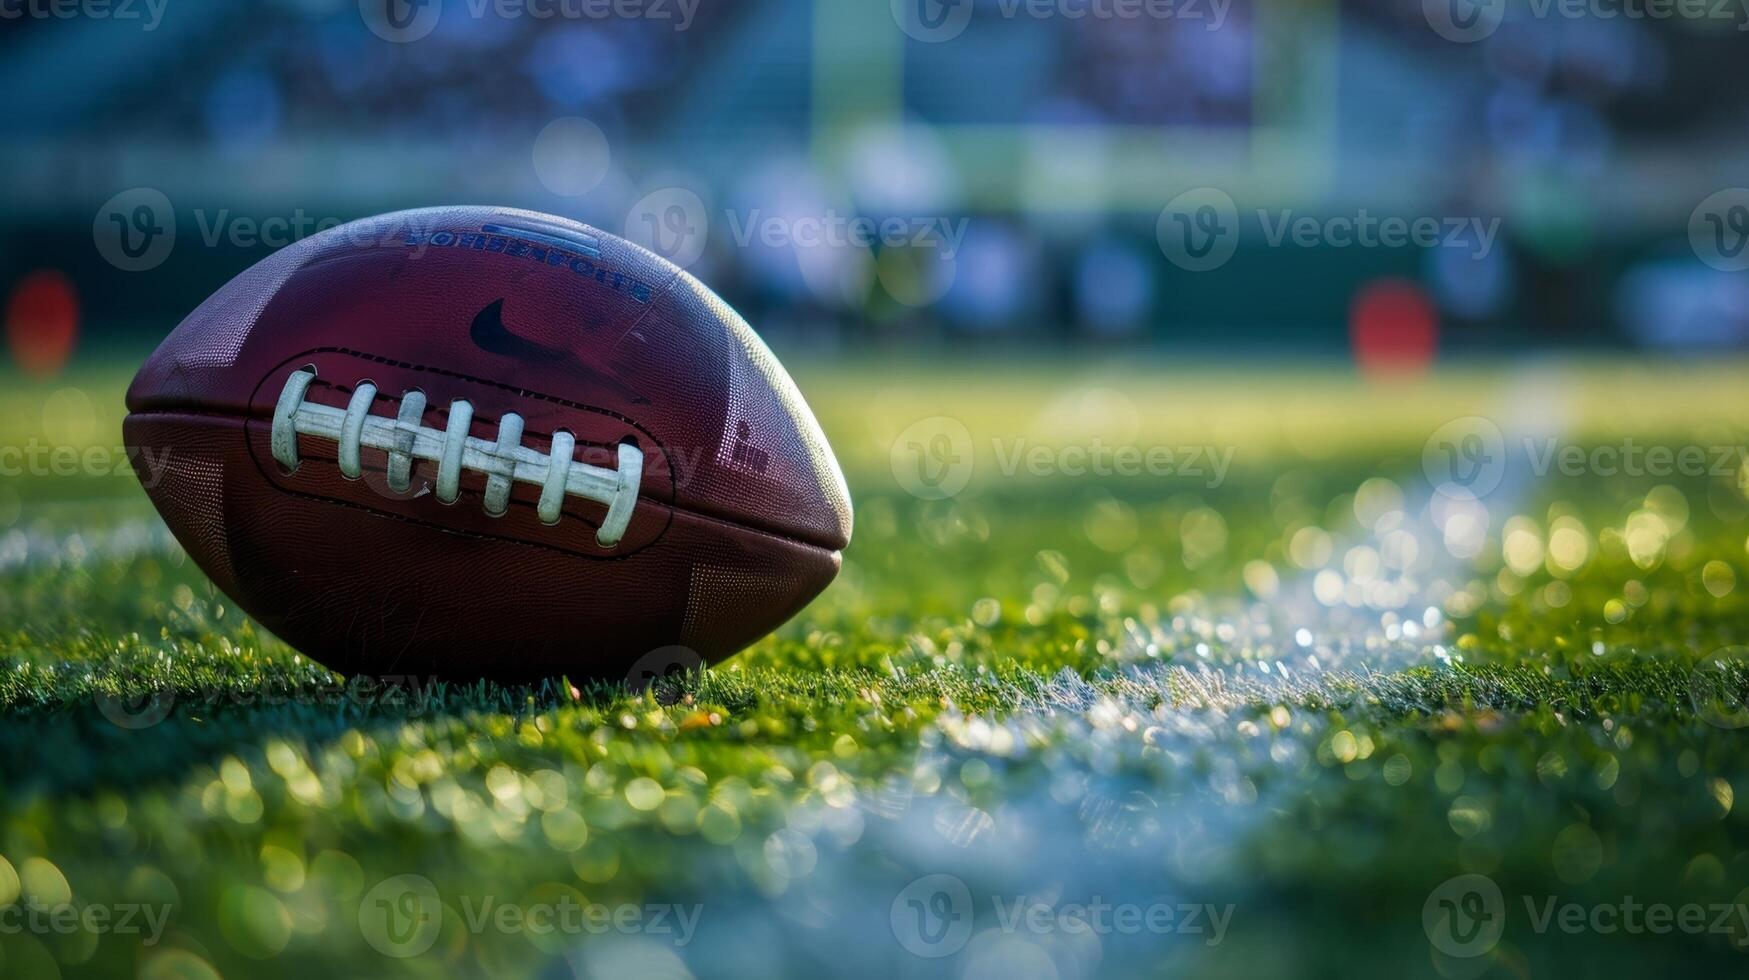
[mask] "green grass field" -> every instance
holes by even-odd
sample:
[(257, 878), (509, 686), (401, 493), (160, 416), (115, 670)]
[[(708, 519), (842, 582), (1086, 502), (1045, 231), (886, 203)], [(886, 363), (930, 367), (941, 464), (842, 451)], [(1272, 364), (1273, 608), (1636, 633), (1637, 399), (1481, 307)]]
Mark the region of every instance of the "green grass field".
[[(1749, 961), (1749, 788), (1749, 501), (1749, 386), (1744, 364), (1567, 363), (1455, 370), (1413, 383), (1365, 382), (1335, 368), (1087, 362), (797, 365), (796, 375), (838, 451), (858, 506), (855, 537), (834, 587), (777, 634), (702, 676), (673, 676), (643, 692), (588, 682), (529, 688), (349, 685), (255, 628), (188, 563), (128, 474), (100, 464), (118, 436), (126, 357), (45, 383), (8, 376), (0, 390), (0, 447), (73, 446), (78, 473), (25, 465), (0, 484), (0, 976), (285, 977), (855, 976), (1050, 977), (1333, 975), (1545, 976), (1580, 971), (1740, 973)], [(1436, 494), (1422, 465), (1430, 435), (1467, 415), (1494, 420), (1509, 448), (1500, 486), (1473, 502)], [(942, 500), (907, 493), (913, 446), (932, 454), (962, 424), (972, 451), (949, 453), (965, 489)], [(1656, 463), (1655, 448), (1701, 451), (1702, 473)]]

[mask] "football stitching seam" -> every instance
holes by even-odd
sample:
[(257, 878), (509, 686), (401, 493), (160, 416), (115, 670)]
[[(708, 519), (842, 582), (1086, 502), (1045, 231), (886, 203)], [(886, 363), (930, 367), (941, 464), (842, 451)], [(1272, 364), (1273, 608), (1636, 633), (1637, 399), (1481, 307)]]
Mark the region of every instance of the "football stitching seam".
[(272, 455), (292, 473), (298, 469), (298, 436), (337, 441), (340, 476), (354, 481), (361, 477), (360, 450), (365, 446), (387, 453), (389, 489), (402, 494), (408, 489), (411, 466), (418, 459), (437, 463), (436, 497), (440, 503), (453, 504), (457, 500), (462, 469), (487, 474), (484, 510), (489, 517), (503, 517), (516, 484), (534, 484), (542, 487), (537, 512), (544, 525), (560, 523), (564, 499), (571, 495), (608, 506), (596, 542), (605, 548), (617, 545), (640, 499), (643, 453), (629, 441), (617, 446), (618, 463), (612, 470), (574, 459), (575, 436), (566, 429), (553, 430), (548, 452), (526, 445), (523, 417), (511, 411), (500, 417), (496, 439), (481, 439), (468, 434), (475, 413), (466, 399), (452, 400), (444, 429), (426, 428), (422, 417), (427, 405), (425, 393), (416, 388), (403, 392), (394, 420), (372, 413), (379, 388), (368, 380), (358, 382), (344, 411), (305, 398), (317, 371), (308, 366), (293, 372), (279, 398), (272, 424)]
[[(667, 512), (667, 522), (657, 537), (625, 554), (593, 554), (541, 542), (450, 527), (420, 518), (395, 513), (352, 501), (293, 488), (269, 479), (276, 491), (310, 500), (334, 504), (386, 519), (413, 524), (470, 539), (495, 541), (524, 546), (592, 561), (622, 561), (636, 557), (667, 534), (676, 516), (680, 515), (714, 525), (829, 554), (842, 554), (843, 548), (730, 520), (652, 497), (651, 503)], [(130, 413), (130, 418), (169, 418), (182, 417), (203, 418), (238, 423), (246, 430), (248, 423), (261, 420), (231, 413), (180, 410)], [(306, 460), (325, 464), (337, 463), (322, 455), (312, 454)], [(459, 493), (470, 498), (484, 496), (481, 492), (462, 487)], [(533, 508), (529, 502), (512, 498), (510, 507)], [(598, 526), (586, 516), (578, 514), (579, 522), (592, 527)], [(259, 470), (262, 464), (253, 449), (249, 457)], [(367, 467), (372, 472), (377, 472), (377, 467)]]
[[(687, 481), (676, 477), (675, 458), (668, 446), (637, 421), (620, 413), (452, 370), (413, 363), (339, 346), (326, 346), (306, 350), (283, 360), (268, 373), (257, 387), (257, 393), (278, 370), (310, 354), (331, 353), (354, 357), (389, 366), (451, 378), (495, 388), (518, 395), (616, 419), (648, 436), (666, 460), (672, 499), (664, 502), (658, 496), (648, 498), (664, 505), (687, 513), (707, 516), (705, 512), (679, 506), (680, 490)], [(835, 552), (842, 551), (842, 546), (806, 537), (789, 532), (762, 527), (708, 514), (727, 525), (761, 531), (782, 539), (795, 541)], [(665, 295), (682, 277), (678, 272), (657, 295)], [(649, 497), (640, 491), (640, 498)], [(634, 324), (642, 321), (642, 314)]]
[[(639, 493), (639, 497), (671, 507), (685, 481), (677, 477), (674, 459), (666, 444), (634, 419), (611, 410), (584, 404), (451, 370), (401, 361), (348, 348), (331, 346), (309, 349), (283, 360), (266, 374), (250, 397), (251, 413), (257, 397), (270, 379), (286, 366), (312, 354), (333, 353), (359, 358), (388, 366), (429, 373), (495, 388), (515, 394), (615, 419), (647, 436), (665, 460), (670, 499)], [(164, 414), (181, 413), (227, 418), (238, 417), (226, 412), (202, 412), (184, 409), (176, 409)], [(325, 385), (335, 391), (352, 393), (353, 387), (321, 380), (319, 375), (314, 383)], [(582, 443), (606, 449), (613, 445), (586, 439)], [(499, 421), (501, 417), (475, 416), (475, 420)], [(243, 418), (255, 418), (253, 414), (246, 412)], [(438, 409), (444, 413), (447, 421), (447, 409)], [(544, 437), (550, 439), (551, 433), (547, 432)]]

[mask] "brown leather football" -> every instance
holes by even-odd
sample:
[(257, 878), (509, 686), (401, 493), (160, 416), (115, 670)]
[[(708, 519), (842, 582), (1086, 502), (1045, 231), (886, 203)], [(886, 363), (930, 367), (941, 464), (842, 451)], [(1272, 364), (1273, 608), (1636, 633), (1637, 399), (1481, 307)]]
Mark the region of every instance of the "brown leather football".
[(341, 673), (528, 679), (560, 675), (614, 679), (686, 662), (688, 649), (708, 663), (728, 656), (783, 623), (832, 581), (851, 532), (851, 505), (842, 475), (816, 420), (782, 367), (739, 315), (694, 277), (636, 245), (568, 219), (521, 210), (452, 206), (388, 214), (329, 230), (279, 251), (233, 279), (184, 320), (141, 368), (127, 395), (126, 445), (148, 450), (162, 468), (139, 473), (161, 515), (197, 564), (249, 615), (296, 648)]

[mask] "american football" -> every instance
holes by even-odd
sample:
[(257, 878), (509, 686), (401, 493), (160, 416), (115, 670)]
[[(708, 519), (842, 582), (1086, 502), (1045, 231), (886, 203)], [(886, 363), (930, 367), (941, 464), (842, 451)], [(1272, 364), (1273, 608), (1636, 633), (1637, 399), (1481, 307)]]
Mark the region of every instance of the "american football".
[(302, 652), (341, 672), (533, 679), (549, 676), (624, 678), (650, 653), (677, 647), (713, 663), (787, 620), (833, 579), (852, 528), (849, 495), (830, 448), (795, 385), (746, 322), (695, 278), (643, 248), (573, 221), (528, 211), (458, 207), (399, 212), (332, 229), (277, 252), (232, 280), (188, 316), (145, 363), (127, 393), (126, 441), (136, 459), (167, 459), (161, 473), (140, 473), (166, 523), (201, 568), (250, 615)]

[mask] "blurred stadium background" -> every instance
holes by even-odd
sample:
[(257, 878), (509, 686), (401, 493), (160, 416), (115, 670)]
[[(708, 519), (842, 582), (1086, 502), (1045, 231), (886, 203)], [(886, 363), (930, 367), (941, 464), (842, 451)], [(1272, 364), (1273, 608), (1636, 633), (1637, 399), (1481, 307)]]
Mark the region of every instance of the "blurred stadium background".
[[(152, 343), (222, 281), (290, 240), (365, 214), (441, 202), (503, 203), (559, 213), (637, 238), (680, 260), (740, 308), (783, 354), (942, 346), (1163, 348), (1378, 359), (1412, 370), (1432, 358), (1556, 349), (1705, 351), (1749, 343), (1749, 281), (1690, 237), (1710, 219), (1725, 252), (1749, 233), (1749, 195), (1731, 197), (1749, 159), (1749, 75), (1742, 10), (1664, 8), (1664, 15), (1571, 16), (1549, 5), (1210, 0), (1129, 7), (1121, 0), (902, 2), (627, 0), (393, 0), (169, 0), (120, 6), (9, 0), (0, 27), (1, 118), (0, 273), (14, 358), (42, 373), (76, 349)], [(1164, 252), (1169, 202), (1213, 189), (1231, 200), (1239, 222), (1235, 253), (1216, 269), (1195, 272)], [(1432, 246), (1271, 242), (1271, 223), (1308, 218), (1468, 221), (1468, 238)], [(798, 245), (762, 232), (858, 218), (924, 232), (923, 240)]]
[[(1513, 903), (1534, 896), (1749, 904), (1748, 716), (1749, 486), (1742, 350), (1749, 345), (1749, 12), (1708, 3), (1592, 0), (0, 0), (0, 302), (0, 912), (23, 896), (164, 902), (176, 925), (161, 948), (111, 936), (0, 934), (0, 976), (567, 976), (552, 945), (447, 921), (431, 956), (379, 945), (365, 899), (412, 871), (459, 895), (543, 896), (584, 886), (592, 900), (710, 902), (697, 946), (590, 944), (576, 975), (629, 976), (1366, 976), (1740, 971), (1749, 933), (1585, 936), (1513, 925), (1498, 949), (1452, 953), (1425, 915), (1459, 878), (1490, 874)], [(643, 242), (688, 267), (743, 312), (796, 373), (844, 465), (857, 500), (857, 535), (836, 585), (789, 625), (666, 703), (636, 692), (455, 690), (412, 712), (298, 700), (331, 677), (249, 623), (187, 562), (138, 490), (118, 439), (126, 378), (174, 324), (231, 276), (295, 239), (364, 215), (440, 203), (495, 203), (561, 213)], [(902, 914), (915, 886), (946, 873), (979, 896), (1239, 903), (1233, 942), (1190, 936), (1029, 936), (984, 925), (957, 958), (908, 943)], [(1501, 454), (1492, 498), (1448, 498), (1428, 461), (1476, 462), (1449, 427), (1479, 420), (1528, 449), (1730, 449), (1723, 473), (1528, 470)], [(1067, 454), (1112, 446), (1225, 451), (1231, 475), (1072, 473)], [(969, 492), (914, 481), (946, 459), (965, 483)], [(1431, 229), (1431, 240), (1381, 242), (1386, 227)], [(1001, 466), (1042, 447), (1056, 468)]]

